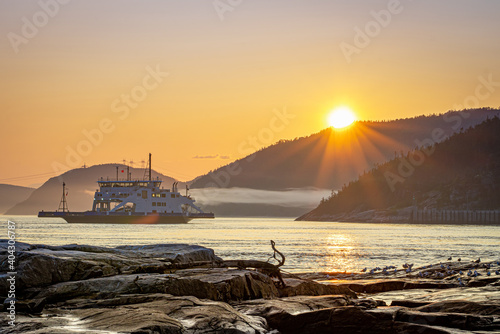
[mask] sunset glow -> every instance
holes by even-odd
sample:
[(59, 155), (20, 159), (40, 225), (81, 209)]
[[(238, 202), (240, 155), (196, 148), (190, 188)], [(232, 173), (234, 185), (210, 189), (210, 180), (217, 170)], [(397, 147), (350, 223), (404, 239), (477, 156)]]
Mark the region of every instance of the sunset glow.
[(356, 119), (356, 117), (349, 107), (342, 106), (335, 109), (328, 115), (328, 125), (330, 126), (338, 129), (346, 127), (352, 124)]
[[(37, 187), (51, 177), (80, 166), (143, 160), (151, 152), (158, 170), (179, 180), (188, 181), (277, 142), (310, 135), (330, 126), (339, 128), (353, 121), (329, 119), (327, 115), (333, 108), (348, 104), (357, 120), (370, 121), (390, 120), (475, 106), (484, 107), (500, 105), (497, 83), (500, 79), (499, 44), (491, 43), (500, 29), (500, 2), (479, 0), (455, 6), (454, 2), (424, 3), (401, 2), (389, 23), (380, 24), (370, 13), (387, 13), (387, 1), (354, 2), (334, 1), (304, 2), (170, 1), (141, 2), (126, 0), (63, 2), (26, 0), (0, 2), (0, 32), (4, 37), (0, 45), (2, 138), (2, 158), (10, 163), (0, 165), (0, 183)], [(60, 4), (47, 13), (45, 2)], [(464, 54), (464, 45), (475, 52)]]

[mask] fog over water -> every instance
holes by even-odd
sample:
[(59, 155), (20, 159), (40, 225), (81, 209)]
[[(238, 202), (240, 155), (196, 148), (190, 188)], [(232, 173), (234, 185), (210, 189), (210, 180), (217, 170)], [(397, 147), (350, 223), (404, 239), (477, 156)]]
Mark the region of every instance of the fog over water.
[(240, 188), (214, 188), (192, 189), (190, 192), (199, 204), (214, 205), (228, 203), (251, 204), (260, 204), (279, 205), (289, 207), (316, 207), (322, 198), (330, 196), (332, 191), (327, 189), (308, 188), (294, 189), (290, 189), (281, 191)]

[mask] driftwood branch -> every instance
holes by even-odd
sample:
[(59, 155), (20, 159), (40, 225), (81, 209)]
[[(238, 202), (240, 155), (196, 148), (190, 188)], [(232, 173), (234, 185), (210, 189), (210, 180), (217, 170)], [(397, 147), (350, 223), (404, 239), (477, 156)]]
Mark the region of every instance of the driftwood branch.
[[(271, 241), (271, 245), (274, 252), (273, 258), (277, 260), (278, 262), (277, 268), (278, 267), (282, 266), (285, 262), (285, 256), (275, 248), (275, 243), (272, 239)], [(282, 259), (280, 260), (279, 261), (276, 257), (276, 254), (280, 255)]]
[[(202, 261), (186, 263), (171, 263), (165, 266), (167, 269), (185, 269), (199, 267), (230, 267), (242, 269), (249, 268), (254, 268), (271, 277), (277, 278), (281, 287), (285, 287), (286, 286), (281, 275), (279, 267), (285, 263), (285, 256), (275, 248), (275, 242), (271, 239), (271, 246), (274, 252), (272, 257), (278, 261), (278, 266), (268, 262), (253, 260), (227, 260), (219, 262), (206, 261)], [(278, 254), (282, 259), (277, 259)]]

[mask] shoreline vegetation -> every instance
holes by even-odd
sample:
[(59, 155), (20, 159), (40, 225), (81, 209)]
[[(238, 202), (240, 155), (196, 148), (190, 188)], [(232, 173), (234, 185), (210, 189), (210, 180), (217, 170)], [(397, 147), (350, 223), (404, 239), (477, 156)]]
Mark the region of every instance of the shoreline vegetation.
[[(217, 256), (212, 249), (196, 245), (178, 244), (160, 244), (137, 246), (122, 246), (111, 248), (76, 244), (61, 246), (28, 244), (19, 242), (16, 246), (16, 278), (15, 326), (2, 322), (2, 333), (67, 333), (72, 331), (118, 333), (363, 333), (460, 333), (464, 331), (498, 332), (500, 328), (500, 261), (491, 261), (451, 259), (417, 268), (410, 264), (397, 267), (367, 268), (358, 273), (339, 272), (291, 274), (278, 269), (284, 263), (286, 254), (279, 254), (279, 245), (272, 245), (270, 253), (279, 263), (274, 264), (252, 259), (225, 261)], [(7, 274), (2, 274), (0, 288), (3, 304), (0, 308), (5, 317), (9, 306)], [(3, 273), (7, 273), (8, 240), (0, 240), (0, 261)]]

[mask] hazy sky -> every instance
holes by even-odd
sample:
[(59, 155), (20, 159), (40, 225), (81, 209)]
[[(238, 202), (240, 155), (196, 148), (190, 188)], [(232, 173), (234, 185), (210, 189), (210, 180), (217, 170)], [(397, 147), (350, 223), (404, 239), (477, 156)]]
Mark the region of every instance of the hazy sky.
[(380, 120), (443, 112), (461, 105), (500, 106), (500, 1), (472, 0), (425, 1), (243, 0), (107, 0), (38, 0), (1, 0), (0, 5), (0, 84), (1, 146), (0, 183), (27, 185), (43, 182), (58, 170), (77, 166), (131, 160), (138, 162), (153, 153), (153, 168), (178, 179), (188, 180), (276, 141), (307, 135), (327, 127), (325, 115), (336, 106), (349, 105), (360, 119)]

